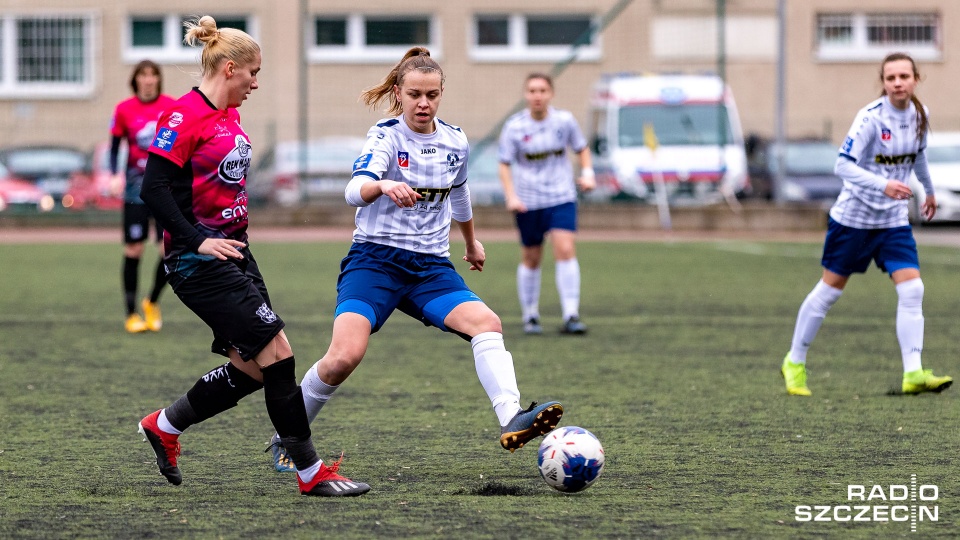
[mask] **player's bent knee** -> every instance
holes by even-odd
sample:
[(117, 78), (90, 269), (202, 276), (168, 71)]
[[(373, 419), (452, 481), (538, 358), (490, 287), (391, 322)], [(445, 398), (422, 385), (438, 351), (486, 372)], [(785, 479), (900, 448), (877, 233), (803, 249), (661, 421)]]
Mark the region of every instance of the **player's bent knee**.
[(356, 368), (363, 358), (363, 352), (345, 355), (332, 354), (329, 350), (328, 353), (321, 359), (317, 368), (320, 379), (326, 383), (332, 385), (337, 385), (344, 381)]
[(473, 323), (477, 331), (474, 335), (485, 332), (493, 332), (502, 333), (502, 324), (501, 320), (497, 314), (485, 306), (485, 308), (478, 313), (476, 318)]
[(281, 331), (278, 335), (274, 337), (272, 344), (275, 349), (275, 361), (279, 361), (293, 356), (292, 348), (285, 336), (285, 334)]

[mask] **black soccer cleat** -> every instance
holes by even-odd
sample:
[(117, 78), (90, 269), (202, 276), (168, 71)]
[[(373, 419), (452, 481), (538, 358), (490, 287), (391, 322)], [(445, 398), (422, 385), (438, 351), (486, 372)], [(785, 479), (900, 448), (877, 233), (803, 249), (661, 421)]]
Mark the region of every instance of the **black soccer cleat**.
[(579, 316), (574, 315), (566, 320), (560, 330), (562, 334), (579, 335), (587, 334), (587, 326), (580, 320)]
[(501, 429), (500, 442), (503, 448), (513, 452), (522, 447), (531, 440), (552, 431), (558, 425), (563, 413), (563, 406), (558, 401), (550, 401), (538, 406), (534, 401), (527, 410), (518, 412), (508, 424)]

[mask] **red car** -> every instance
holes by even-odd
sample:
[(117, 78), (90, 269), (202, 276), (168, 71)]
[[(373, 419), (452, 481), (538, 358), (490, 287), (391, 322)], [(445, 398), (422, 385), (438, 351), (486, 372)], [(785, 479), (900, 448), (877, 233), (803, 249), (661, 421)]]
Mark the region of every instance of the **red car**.
[(14, 211), (19, 208), (28, 211), (39, 211), (44, 212), (52, 210), (55, 205), (54, 198), (45, 192), (32, 182), (13, 176), (5, 166), (0, 163), (0, 211)]
[[(123, 208), (123, 174), (117, 177), (116, 185), (109, 169), (109, 162), (110, 142), (102, 142), (97, 144), (88, 159), (88, 165), (84, 171), (72, 175), (67, 191), (63, 199), (63, 206), (73, 210), (84, 210), (88, 209), (105, 210), (118, 210)], [(121, 171), (126, 161), (126, 147), (121, 145), (118, 161), (121, 165)]]

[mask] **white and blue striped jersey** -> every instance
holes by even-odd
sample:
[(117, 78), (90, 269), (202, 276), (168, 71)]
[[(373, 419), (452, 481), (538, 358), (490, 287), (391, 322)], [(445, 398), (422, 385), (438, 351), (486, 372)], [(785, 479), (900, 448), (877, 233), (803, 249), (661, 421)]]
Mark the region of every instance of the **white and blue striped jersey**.
[[(912, 102), (906, 110), (900, 110), (891, 105), (886, 95), (875, 100), (859, 111), (847, 136), (839, 151), (837, 172), (844, 181), (843, 189), (829, 212), (832, 219), (845, 226), (863, 229), (889, 228), (909, 225), (908, 212), (908, 201), (890, 198), (883, 193), (887, 181), (892, 180), (908, 183), (918, 157), (924, 158), (925, 141), (918, 140), (916, 110)], [(844, 168), (850, 165), (844, 161), (851, 162), (862, 171), (850, 168), (845, 175)], [(924, 197), (923, 193), (915, 193), (915, 197)]]
[(422, 196), (413, 207), (400, 208), (389, 197), (380, 196), (373, 203), (358, 208), (355, 220), (354, 242), (361, 243), (370, 242), (443, 257), (449, 257), (449, 230), (452, 216), (451, 199), (467, 208), (457, 208), (458, 216), (469, 212), (469, 192), (466, 186), (469, 145), (467, 138), (460, 128), (435, 119), (436, 130), (430, 134), (421, 134), (409, 129), (402, 117), (382, 119), (368, 131), (367, 140), (361, 155), (353, 165), (353, 180), (366, 179), (370, 181), (391, 180), (406, 183)]
[(513, 115), (506, 121), (499, 140), (499, 162), (511, 165), (511, 174), (516, 194), (528, 209), (533, 210), (551, 207), (575, 201), (578, 197), (571, 163), (565, 151), (569, 147), (577, 153), (586, 148), (586, 141), (573, 115), (567, 111), (550, 108), (544, 120), (535, 120), (527, 109)]

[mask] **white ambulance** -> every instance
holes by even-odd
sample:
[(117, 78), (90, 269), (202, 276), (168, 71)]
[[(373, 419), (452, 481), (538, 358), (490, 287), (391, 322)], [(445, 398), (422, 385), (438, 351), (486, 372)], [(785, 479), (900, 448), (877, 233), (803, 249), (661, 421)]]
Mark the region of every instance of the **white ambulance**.
[(633, 198), (656, 202), (656, 185), (662, 185), (671, 204), (706, 204), (745, 194), (749, 189), (744, 140), (737, 110), (731, 91), (718, 76), (709, 75), (613, 75), (602, 77), (592, 93), (588, 131), (594, 156), (599, 195)]

